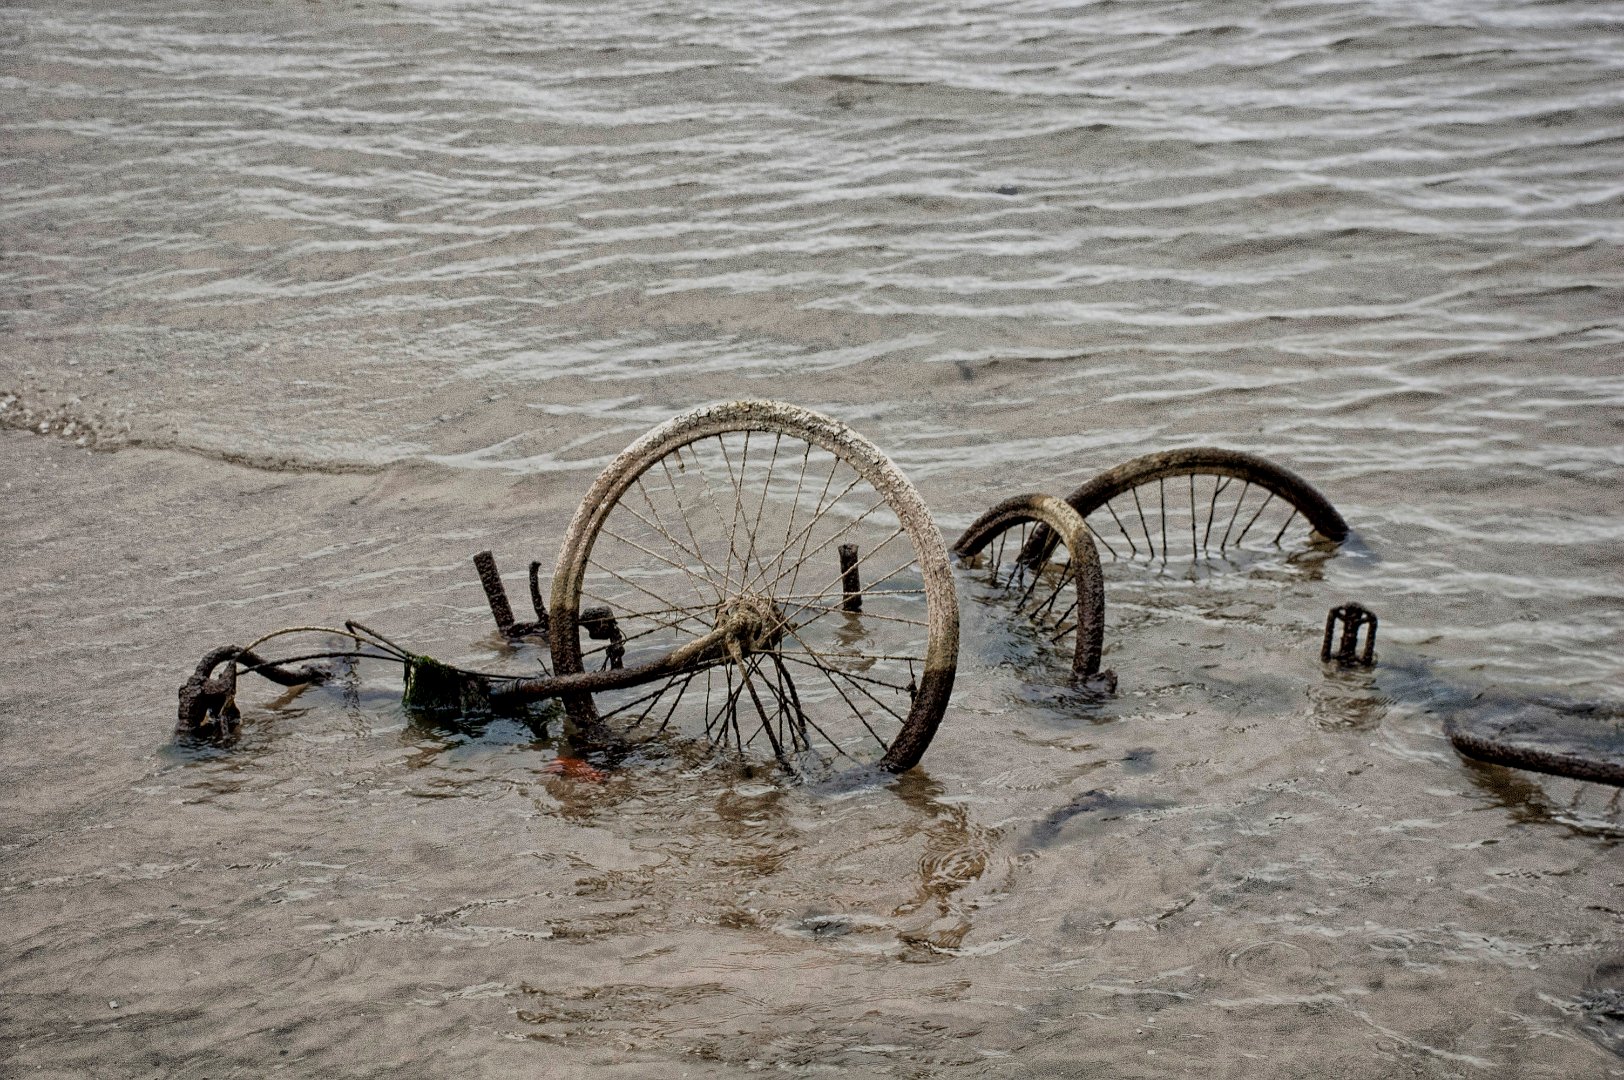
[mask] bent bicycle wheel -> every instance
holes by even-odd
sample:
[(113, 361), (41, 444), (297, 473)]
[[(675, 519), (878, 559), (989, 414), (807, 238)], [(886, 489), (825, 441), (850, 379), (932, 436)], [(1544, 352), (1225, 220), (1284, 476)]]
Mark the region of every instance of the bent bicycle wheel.
[(1316, 536), (1338, 543), (1348, 536), (1348, 524), (1322, 494), (1294, 472), (1247, 452), (1210, 448), (1189, 448), (1143, 455), (1100, 474), (1073, 491), (1066, 500), (1088, 524), (1107, 559), (1144, 562), (1203, 561), (1232, 557), (1247, 552), (1290, 550), (1307, 546)]
[[(952, 549), (970, 573), (1013, 606), (1013, 614), (1028, 619), (1046, 641), (1071, 647), (1074, 679), (1085, 680), (1099, 674), (1104, 636), (1104, 584), (1097, 547), (1082, 517), (1062, 500), (1047, 494), (1013, 496), (991, 508), (961, 534)], [(1045, 541), (1029, 543), (1040, 528), (1045, 529)]]
[(900, 772), (918, 763), (945, 711), (956, 668), (958, 611), (943, 541), (916, 490), (886, 456), (846, 425), (810, 410), (767, 401), (737, 401), (699, 409), (666, 422), (634, 443), (601, 472), (570, 524), (553, 579), (551, 652), (558, 676), (609, 667), (638, 668), (749, 614), (756, 632), (719, 658), (626, 690), (564, 696), (565, 713), (588, 734), (622, 742), (669, 739), (704, 742), (732, 753), (769, 755), (798, 773), (865, 764)]

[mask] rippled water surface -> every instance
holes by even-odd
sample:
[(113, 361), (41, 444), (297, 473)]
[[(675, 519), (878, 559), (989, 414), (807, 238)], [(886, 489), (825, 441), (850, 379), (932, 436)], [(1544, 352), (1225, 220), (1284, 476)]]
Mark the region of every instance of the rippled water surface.
[[(1624, 1076), (1624, 821), (1610, 789), (1463, 762), (1441, 735), (1439, 714), (1489, 696), (1615, 702), (1623, 696), (1624, 10), (1589, 3), (595, 4), (469, 2), (184, 4), (12, 4), (0, 9), (0, 559), (0, 784), (8, 829), (0, 844), (0, 1061), (18, 1075), (814, 1075)], [(175, 688), (206, 648), (284, 624), (358, 618), (440, 658), (519, 671), (537, 658), (494, 634), (467, 557), (491, 547), (515, 586), (530, 558), (551, 566), (572, 511), (602, 465), (643, 430), (690, 406), (742, 396), (791, 400), (853, 423), (912, 477), (948, 538), (1014, 491), (1065, 492), (1104, 468), (1150, 450), (1208, 444), (1260, 452), (1310, 477), (1355, 528), (1340, 549), (1193, 574), (1108, 567), (1110, 700), (1091, 699), (966, 582), (957, 689), (923, 766), (889, 783), (807, 784), (705, 758), (569, 765), (550, 726), (409, 718), (389, 669), (297, 693), (247, 687), (243, 740), (227, 753), (170, 747)], [(1372, 672), (1323, 670), (1316, 654), (1325, 610), (1354, 597), (1381, 614), (1380, 663)]]

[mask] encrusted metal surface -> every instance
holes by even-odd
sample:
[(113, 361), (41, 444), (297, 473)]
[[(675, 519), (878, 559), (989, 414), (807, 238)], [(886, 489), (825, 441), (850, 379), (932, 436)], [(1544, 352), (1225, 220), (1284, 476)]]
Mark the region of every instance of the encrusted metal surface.
[(489, 606), (500, 633), (511, 639), (533, 635), (546, 637), (550, 623), (541, 600), (537, 576), (540, 563), (530, 563), (530, 589), (532, 602), (537, 614), (537, 620), (533, 622), (516, 622), (492, 552), (486, 550), (474, 554), (473, 559)]
[[(1379, 619), (1375, 613), (1356, 603), (1350, 602), (1330, 609), (1326, 619), (1320, 657), (1323, 662), (1335, 661), (1343, 665), (1371, 666), (1375, 660), (1374, 650)], [(1340, 640), (1333, 653), (1333, 638), (1338, 625), (1342, 628)], [(1363, 629), (1363, 651), (1358, 648)]]
[(239, 665), (246, 672), (252, 672), (282, 686), (294, 686), (324, 682), (330, 675), (325, 669), (308, 666), (295, 668), (265, 661), (255, 653), (232, 644), (211, 650), (201, 659), (193, 674), (178, 690), (177, 735), (218, 740), (234, 734), (240, 715), (234, 701)]
[[(706, 406), (669, 420), (637, 440), (602, 471), (581, 503), (566, 532), (553, 578), (551, 649), (556, 674), (565, 675), (581, 671), (578, 629), (578, 607), (585, 573), (595, 540), (607, 516), (635, 480), (672, 450), (711, 436), (744, 431), (759, 431), (797, 438), (826, 450), (849, 465), (881, 495), (898, 518), (916, 552), (926, 596), (928, 623), (924, 667), (906, 720), (878, 765), (886, 770), (903, 771), (918, 763), (946, 708), (954, 677), (958, 644), (957, 600), (943, 540), (918, 492), (889, 458), (842, 422), (810, 410), (773, 401), (745, 400)], [(569, 694), (562, 700), (574, 721), (590, 728), (598, 718), (590, 694)]]
[(1321, 536), (1340, 543), (1350, 532), (1340, 513), (1318, 490), (1293, 471), (1261, 457), (1242, 451), (1204, 447), (1192, 447), (1143, 455), (1101, 473), (1074, 490), (1065, 500), (1085, 518), (1111, 499), (1141, 485), (1169, 477), (1193, 474), (1230, 476), (1266, 489), (1293, 505)]
[(1458, 752), (1478, 761), (1624, 788), (1624, 715), (1618, 707), (1532, 700), (1516, 701), (1489, 697), (1478, 701), (1469, 709), (1446, 713), (1442, 729)]
[(1034, 570), (1050, 557), (1055, 543), (1064, 542), (1068, 551), (1076, 592), (1076, 642), (1073, 663), (1073, 677), (1085, 681), (1098, 676), (1100, 688), (1115, 691), (1115, 674), (1100, 671), (1103, 644), (1105, 599), (1102, 570), (1096, 544), (1081, 515), (1061, 499), (1045, 494), (1024, 494), (1011, 497), (992, 507), (963, 532), (951, 549), (960, 559), (972, 559), (988, 547), (1000, 534), (1025, 522), (1051, 529), (1044, 543), (1025, 545), (1015, 559)]

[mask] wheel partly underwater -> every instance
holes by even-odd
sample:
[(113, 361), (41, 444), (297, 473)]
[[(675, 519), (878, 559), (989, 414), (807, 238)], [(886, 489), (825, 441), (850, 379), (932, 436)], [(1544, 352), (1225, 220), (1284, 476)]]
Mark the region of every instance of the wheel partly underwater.
[(1346, 522), (1326, 498), (1298, 474), (1258, 456), (1240, 451), (1197, 447), (1147, 454), (1105, 471), (1074, 490), (1065, 500), (1089, 525), (1107, 558), (1124, 561), (1208, 560), (1227, 557), (1245, 550), (1278, 549), (1307, 543), (1314, 535), (1339, 543), (1349, 534)]
[(899, 772), (916, 765), (942, 720), (954, 679), (958, 639), (957, 601), (943, 540), (916, 490), (886, 456), (845, 424), (810, 410), (768, 401), (735, 401), (696, 410), (660, 425), (625, 450), (599, 475), (570, 524), (552, 581), (551, 652), (556, 675), (640, 664), (667, 654), (729, 622), (753, 627), (744, 644), (731, 640), (727, 656), (626, 690), (564, 696), (564, 710), (578, 729), (622, 744), (697, 743), (740, 754), (768, 755), (807, 775), (861, 764)]
[[(1047, 641), (1072, 646), (1073, 678), (1085, 681), (1100, 673), (1104, 631), (1104, 585), (1096, 543), (1081, 516), (1064, 501), (1050, 495), (1030, 494), (1010, 497), (987, 511), (960, 536), (951, 549), (971, 573), (1014, 605), (1014, 614), (1025, 616)], [(1039, 529), (1045, 530), (1043, 542), (1029, 543)]]

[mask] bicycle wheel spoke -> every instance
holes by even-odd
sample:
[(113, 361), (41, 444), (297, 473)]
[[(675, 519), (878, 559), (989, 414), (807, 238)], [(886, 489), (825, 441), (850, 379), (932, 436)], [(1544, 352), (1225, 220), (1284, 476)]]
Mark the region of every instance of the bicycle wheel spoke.
[(1245, 481), (1241, 492), (1236, 501), (1223, 537), (1220, 544), (1220, 553), (1226, 550), (1230, 534), (1241, 507), (1251, 486), (1250, 481)]
[[(830, 665), (825, 665), (809, 660), (802, 659), (789, 651), (777, 650), (775, 654), (788, 661), (818, 668), (827, 667), (832, 670), (840, 671), (844, 677), (877, 685), (902, 693), (907, 693), (910, 689), (905, 685), (892, 683), (869, 676), (858, 675)], [(810, 651), (805, 655), (825, 656), (829, 655)]]
[[(876, 511), (887, 504), (883, 498), (869, 507), (860, 515), (827, 538), (815, 549), (802, 555), (794, 568), (795, 574), (791, 575), (789, 591), (793, 591), (798, 575), (799, 569), (812, 558), (828, 548), (828, 546), (845, 535)], [(790, 572), (786, 571), (760, 589), (771, 590)]]
[(1155, 550), (1145, 518), (1143, 508), (1140, 502), (1137, 487), (1131, 492), (1140, 521), (1151, 560), (1156, 557)]
[(1191, 473), (1189, 477), (1190, 509), (1190, 530), (1192, 545), (1192, 560), (1199, 560), (1199, 552), (1196, 541), (1197, 529), (1197, 514), (1195, 498), (1195, 474)]
[[(870, 548), (853, 565), (859, 569), (871, 558), (876, 555), (898, 537), (904, 535), (905, 529), (899, 528), (878, 545)], [(828, 595), (835, 587), (843, 585), (844, 571), (841, 571), (820, 590), (811, 594), (796, 594), (792, 592), (778, 597), (781, 601), (796, 596), (809, 596), (816, 598)], [(884, 582), (908, 567), (909, 563), (904, 563), (875, 581), (870, 586)], [(865, 587), (853, 595), (869, 595), (869, 587)]]
[(655, 704), (676, 682), (675, 676), (661, 685), (657, 690), (626, 702), (609, 711), (600, 713), (600, 720), (607, 720), (628, 710), (646, 701), (650, 701)]
[[(853, 703), (841, 685), (834, 679), (833, 675), (829, 669), (819, 668), (826, 680), (830, 684), (873, 739), (883, 747), (887, 742), (876, 733), (861, 710)], [(819, 728), (819, 732), (828, 740), (827, 735)]]
[(1130, 549), (1130, 558), (1137, 555), (1138, 551), (1131, 535), (1122, 523), (1115, 510), (1111, 502), (1107, 501), (1105, 505), (1122, 534), (1127, 541)]
[[(772, 565), (775, 568), (780, 565), (790, 543), (790, 536), (793, 531), (803, 489), (807, 470), (810, 463), (812, 445), (808, 443), (804, 452), (801, 468), (797, 478), (796, 489), (790, 501), (790, 507), (785, 530), (784, 540)], [(832, 468), (828, 481), (832, 482), (834, 471)], [(764, 574), (769, 572), (764, 564)]]
[[(677, 630), (696, 638), (704, 636), (699, 632), (676, 623), (657, 623), (656, 625), (629, 635), (622, 635), (618, 642), (623, 648), (626, 643), (638, 640), (667, 629)], [(581, 651), (582, 658), (591, 657), (601, 652), (605, 652), (613, 645), (618, 643), (613, 641), (606, 641), (603, 645), (595, 646)]]
[(789, 726), (792, 744), (799, 751), (809, 750), (811, 745), (806, 733), (806, 721), (792, 676), (784, 665), (781, 657), (776, 651), (773, 655), (777, 685), (775, 691), (786, 714), (794, 718), (794, 723)]
[(1245, 535), (1274, 498), (1273, 492), (1269, 492), (1267, 496), (1249, 521), (1236, 540), (1237, 548), (1243, 542)]
[[(1242, 548), (1255, 531), (1259, 537), (1248, 553), (1263, 547), (1264, 536), (1272, 547), (1300, 543), (1299, 520), (1309, 534), (1340, 543), (1349, 533), (1347, 524), (1325, 497), (1293, 472), (1248, 452), (1205, 447), (1195, 447), (1144, 455), (1103, 472), (1076, 488), (1066, 500), (1085, 521), (1098, 514), (1092, 540), (1116, 561), (1158, 560), (1165, 566), (1173, 561), (1179, 529), (1188, 529), (1192, 565), (1222, 560), (1231, 547)], [(1108, 515), (1128, 550), (1124, 553), (1104, 533), (1103, 522)], [(1131, 515), (1116, 505), (1119, 501), (1133, 508)], [(1167, 489), (1169, 479), (1177, 484), (1170, 496)], [(1262, 489), (1258, 499), (1251, 498), (1252, 488)], [(1149, 520), (1153, 512), (1159, 516), (1154, 529)], [(1127, 523), (1137, 517), (1137, 529)], [(1155, 499), (1148, 494), (1154, 483)]]
[(705, 734), (713, 745), (719, 745), (726, 737), (730, 723), (736, 732), (736, 698), (742, 687), (742, 682), (739, 688), (734, 688), (732, 674), (732, 664), (721, 665), (727, 689), (722, 709), (714, 718), (721, 730), (720, 738), (713, 737), (713, 717), (707, 712), (705, 720)]
[[(662, 732), (703, 740), (712, 747), (797, 765), (868, 760), (891, 769), (909, 768), (941, 716), (938, 699), (918, 699), (914, 671), (926, 670), (925, 682), (942, 678), (942, 652), (957, 618), (953, 606), (941, 604), (936, 583), (951, 580), (939, 540), (932, 545), (905, 480), (888, 460), (849, 430), (829, 442), (835, 421), (797, 418), (791, 407), (731, 403), (696, 411), (665, 426), (623, 477), (606, 469), (589, 497), (612, 499), (577, 529), (560, 557), (559, 609), (575, 612), (577, 633), (553, 639), (555, 669), (567, 675), (591, 667), (624, 667), (633, 683), (611, 691), (564, 694), (564, 709), (579, 721), (597, 720), (614, 736), (658, 737)], [(716, 630), (727, 653), (636, 686), (638, 668)], [(587, 639), (604, 626), (582, 619), (582, 604), (607, 605), (617, 628), (610, 641)], [(1045, 571), (1026, 606), (1057, 605), (1054, 574)], [(892, 743), (911, 727), (913, 733), (891, 757)], [(837, 562), (836, 545), (858, 549)]]
[[(708, 576), (713, 568), (701, 555), (702, 546), (694, 530), (693, 525), (688, 515), (686, 506), (683, 502), (674, 477), (666, 460), (662, 458), (659, 463), (668, 481), (673, 499), (682, 518), (685, 530), (694, 546), (693, 550), (696, 558), (705, 567)], [(719, 600), (725, 589), (725, 582), (718, 584), (713, 581), (718, 591)]]
[(1069, 559), (1063, 566), (1059, 581), (1046, 602), (1039, 607), (1034, 609), (1032, 615), (1034, 619), (1051, 610), (1066, 585), (1073, 578), (1073, 562)]
[[(803, 535), (809, 536), (809, 530), (816, 525), (815, 518), (821, 515), (825, 500), (841, 463), (838, 457), (831, 456), (831, 466), (814, 506), (814, 520), (806, 526), (807, 533), (795, 532), (794, 523), (795, 512), (798, 508), (800, 491), (798, 486), (795, 505), (793, 505), (789, 523), (780, 553), (774, 564), (774, 571), (782, 566), (782, 561), (796, 541), (802, 539)], [(805, 545), (803, 541), (801, 551), (804, 556)]]
[(1166, 564), (1168, 557), (1167, 524), (1165, 485), (1165, 479), (1158, 479), (1159, 508), (1162, 545), (1162, 562)]
[[(740, 668), (741, 681), (747, 689), (754, 707), (761, 723), (758, 733), (765, 733), (772, 745), (775, 758), (789, 768), (789, 763), (784, 754), (782, 746), (771, 726), (754, 683), (751, 679), (749, 667), (742, 662), (738, 661)], [(741, 745), (741, 751), (754, 741), (756, 734), (752, 734), (751, 739)], [(759, 675), (759, 659), (754, 665)]]
[[(806, 549), (816, 524), (847, 494), (851, 492), (862, 479), (859, 475), (828, 506), (824, 508), (810, 521), (806, 525), (798, 536), (802, 541), (801, 551), (791, 571), (783, 571), (764, 587), (770, 589), (788, 573), (791, 578), (789, 590), (793, 591), (800, 569), (812, 555), (826, 548), (828, 544), (847, 530), (843, 530), (828, 539), (815, 551), (808, 553)], [(865, 517), (879, 506), (886, 505), (883, 498), (874, 506), (869, 508), (861, 517)], [(848, 525), (848, 530), (855, 522)]]
[[(744, 435), (743, 458), (741, 462), (739, 476), (735, 479), (731, 457), (728, 453), (726, 443), (722, 435), (718, 434), (715, 438), (720, 448), (730, 483), (734, 490), (734, 507), (732, 521), (728, 528), (729, 558), (729, 569), (733, 558), (740, 558), (736, 546), (736, 539), (743, 503), (743, 474), (748, 461), (749, 441), (750, 432), (746, 431)], [(740, 579), (741, 583), (747, 580), (747, 568), (741, 559)]]
[(1218, 498), (1230, 483), (1230, 477), (1221, 477), (1214, 483), (1212, 496), (1209, 502), (1209, 509), (1206, 527), (1203, 534), (1202, 551), (1208, 551), (1211, 531), (1217, 513), (1216, 509)]
[(664, 732), (669, 724), (689, 686), (697, 677), (700, 672), (694, 671), (687, 676), (672, 703), (654, 734), (657, 735)]
[[(605, 527), (600, 530), (601, 533), (686, 574), (694, 581), (703, 581), (714, 586), (714, 583), (690, 568), (663, 556)], [(703, 602), (704, 594), (694, 585), (696, 592)]]
[[(924, 627), (929, 626), (926, 621), (899, 616), (885, 615), (865, 611), (853, 617), (864, 619), (876, 619), (888, 622)], [(817, 604), (803, 603), (798, 608), (815, 610), (821, 613), (804, 623), (798, 624), (798, 629), (802, 629), (826, 615), (835, 613), (852, 614), (841, 607), (827, 607)]]
[(667, 597), (633, 581), (616, 571), (598, 562), (594, 559), (588, 558), (588, 565), (601, 571), (630, 587), (665, 605), (668, 611), (682, 607)]
[(1281, 539), (1298, 515), (1297, 509), (1293, 507), (1291, 512), (1271, 542), (1277, 547)]
[[(622, 504), (627, 513), (662, 536), (677, 551), (693, 560), (704, 572), (703, 578), (715, 593), (718, 601), (722, 598), (722, 589), (710, 573), (710, 567), (698, 550), (685, 547), (665, 525), (639, 476), (635, 485), (654, 519), (651, 523), (629, 505)], [(692, 568), (686, 568), (692, 574)]]
[[(694, 459), (695, 469), (699, 472), (707, 497), (711, 503), (718, 523), (723, 533), (729, 533), (729, 555), (722, 572), (725, 589), (729, 591), (733, 589), (731, 571), (733, 552), (731, 532), (723, 515), (721, 504), (710, 482), (709, 472), (705, 470), (697, 450), (690, 446), (687, 447)], [(680, 448), (673, 453), (680, 459)]]
[(772, 455), (769, 460), (758, 505), (754, 523), (749, 529), (749, 544), (745, 559), (747, 568), (755, 556), (758, 537), (761, 526), (761, 521), (771, 487), (773, 472), (776, 465), (778, 453), (783, 438), (780, 433), (775, 439)]

